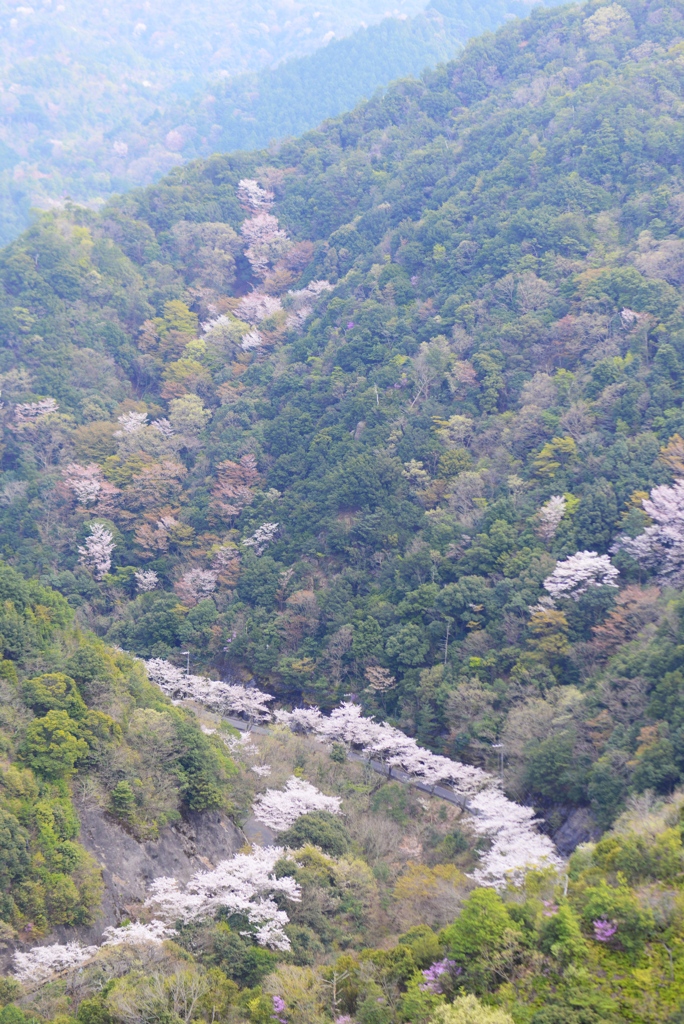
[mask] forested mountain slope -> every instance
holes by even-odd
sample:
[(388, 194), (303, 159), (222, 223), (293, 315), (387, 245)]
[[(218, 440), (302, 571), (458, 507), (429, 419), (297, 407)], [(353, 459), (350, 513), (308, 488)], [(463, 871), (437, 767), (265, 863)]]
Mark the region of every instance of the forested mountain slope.
[(258, 146), (315, 127), (321, 119), (341, 113), (396, 78), (419, 74), (427, 66), (454, 56), (469, 37), (499, 26), (506, 17), (524, 16), (530, 8), (526, 0), (490, 0), (476, 7), (458, 0), (441, 0), (423, 12), (421, 0), (404, 0), (388, 11), (376, 0), (334, 6), (328, 3), (208, 4), (202, 0), (105, 6), (85, 0), (67, 5), (45, 3), (35, 8), (0, 3), (3, 63), (0, 73), (0, 244), (6, 244), (28, 225), (30, 206), (48, 209), (67, 198), (97, 204), (113, 193), (153, 182), (178, 163), (217, 151)]
[[(87, 801), (142, 840), (190, 810), (223, 806), (240, 823), (259, 815), (283, 845), (243, 852), (189, 884), (157, 879), (132, 917), (100, 950), (61, 946), (20, 955), (14, 977), (0, 981), (1, 1024), (135, 1024), (200, 1020), (223, 1024), (514, 1024), (681, 1023), (684, 719), (682, 522), (684, 517), (684, 185), (682, 181), (684, 6), (656, 0), (543, 9), (469, 45), (462, 57), (272, 152), (219, 156), (180, 167), (159, 184), (112, 201), (100, 215), (75, 207), (45, 217), (0, 254), (3, 448), (0, 497), (2, 685), (0, 938), (5, 950), (83, 925), (97, 913), (98, 871), (78, 841), (71, 798)], [(460, 762), (502, 773), (507, 796), (537, 807), (563, 851), (592, 836), (569, 860), (481, 889), (477, 871), (501, 837), (478, 836), (473, 816), (365, 770), (347, 757), (349, 732), (328, 745), (280, 726), (242, 741), (199, 705), (195, 717), (153, 688), (133, 655), (159, 659), (149, 669), (172, 692), (226, 687), (181, 671), (259, 684), (282, 707), (316, 704), (352, 721), (358, 706)], [(292, 720), (331, 723), (307, 708)]]
[[(1, 255), (4, 419), (2, 546), (11, 563), (61, 590), (84, 623), (136, 655), (178, 658), (257, 681), (283, 701), (333, 705), (351, 693), (437, 750), (496, 769), (502, 742), (508, 793), (535, 802), (557, 828), (573, 807), (591, 806), (596, 825), (607, 827), (631, 792), (671, 790), (684, 768), (678, 489), (669, 486), (682, 470), (683, 239), (680, 4), (570, 7), (541, 12), (470, 44), (462, 58), (272, 153), (218, 157), (179, 169), (158, 185), (116, 201), (99, 217), (78, 209), (42, 220)], [(557, 560), (583, 555), (552, 576)]]

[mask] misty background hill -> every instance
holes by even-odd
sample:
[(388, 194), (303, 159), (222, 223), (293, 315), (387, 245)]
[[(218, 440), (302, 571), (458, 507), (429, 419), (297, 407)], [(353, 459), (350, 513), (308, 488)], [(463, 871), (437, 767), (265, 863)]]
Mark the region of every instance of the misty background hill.
[(467, 39), (530, 11), (527, 0), (488, 0), (480, 5), (452, 0), (436, 0), (423, 10), (422, 0), (398, 0), (390, 9), (378, 0), (356, 0), (347, 4), (286, 2), (213, 4), (203, 0), (172, 5), (156, 2), (98, 5), (93, 0), (25, 6), (0, 2), (2, 65), (0, 72), (0, 243), (6, 244), (29, 224), (31, 206), (46, 209), (67, 199), (95, 205), (112, 194), (155, 181), (179, 162), (220, 151), (261, 146), (315, 127), (321, 120), (341, 113), (396, 78), (418, 75), (426, 67), (455, 56)]

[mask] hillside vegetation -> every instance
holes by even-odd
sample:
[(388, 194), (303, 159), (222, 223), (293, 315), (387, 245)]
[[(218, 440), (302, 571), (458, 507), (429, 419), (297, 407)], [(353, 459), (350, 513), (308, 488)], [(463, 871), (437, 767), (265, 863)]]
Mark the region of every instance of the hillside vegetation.
[[(498, 892), (461, 879), (479, 852), (466, 820), (432, 806), (412, 811), (407, 790), (354, 774), (343, 748), (265, 747), (263, 756), (338, 795), (342, 814), (293, 825), (281, 860), (255, 853), (272, 916), (287, 906), (272, 951), (247, 912), (190, 919), (191, 892), (166, 892), (167, 925), (182, 921), (170, 944), (104, 948), (83, 968), (5, 1010), (0, 1024), (77, 1014), (81, 1024), (183, 1020), (468, 1024), (584, 1024), (682, 1019), (682, 785), (684, 769), (684, 409), (684, 184), (682, 180), (684, 5), (656, 0), (541, 9), (469, 44), (461, 57), (272, 152), (240, 153), (189, 163), (155, 185), (114, 200), (98, 215), (74, 206), (46, 216), (0, 254), (3, 418), (0, 543), (10, 573), (37, 579), (52, 603), (120, 661), (122, 703), (129, 708), (138, 657), (163, 659), (269, 691), (281, 706), (317, 705), (327, 711), (349, 699), (439, 753), (502, 775), (508, 797), (535, 806), (564, 852), (581, 842), (565, 873), (542, 869)], [(96, 710), (129, 729), (127, 717), (94, 700), (69, 664), (20, 662), (21, 702), (36, 715), (86, 716), (69, 730), (74, 761), (86, 756), (88, 714)], [(184, 780), (158, 803), (135, 788), (147, 778), (132, 753), (120, 775), (96, 773), (95, 797), (138, 834), (184, 809)], [(264, 765), (233, 743), (234, 777), (221, 728), (202, 745), (202, 776), (219, 802), (243, 821)], [(410, 822), (408, 864), (373, 848), (363, 815)], [(18, 662), (12, 596), (1, 627), (5, 661)], [(176, 730), (183, 712), (143, 699)], [(25, 683), (49, 670), (69, 678), (53, 683)], [(446, 894), (456, 908), (452, 923), (438, 919)], [(32, 756), (20, 729), (12, 759)], [(433, 928), (400, 932), (421, 914)], [(48, 779), (38, 749), (32, 776)]]
[[(591, 804), (607, 825), (630, 788), (668, 790), (680, 777), (679, 607), (672, 565), (660, 579), (622, 550), (615, 558), (619, 587), (570, 587), (552, 607), (539, 602), (556, 560), (587, 550), (604, 555), (622, 534), (638, 535), (651, 520), (641, 504), (652, 487), (669, 483), (681, 467), (681, 267), (678, 90), (679, 50), (668, 46), (680, 14), (606, 8), (540, 14), (471, 45), (463, 59), (284, 148), (275, 165), (263, 155), (217, 158), (178, 171), (159, 185), (119, 201), (97, 219), (80, 210), (47, 217), (2, 254), (5, 424), (2, 545), (16, 567), (57, 587), (89, 626), (138, 655), (166, 657), (190, 649), (192, 661), (256, 677), (282, 700), (334, 704), (349, 691), (447, 753), (495, 766), (494, 742), (504, 741), (509, 787), (546, 805)], [(275, 216), (243, 208), (270, 202), (259, 185), (236, 196), (237, 182), (251, 173), (276, 190)], [(81, 551), (96, 525), (110, 537), (111, 565)], [(547, 514), (552, 497), (562, 499), (556, 521)]]

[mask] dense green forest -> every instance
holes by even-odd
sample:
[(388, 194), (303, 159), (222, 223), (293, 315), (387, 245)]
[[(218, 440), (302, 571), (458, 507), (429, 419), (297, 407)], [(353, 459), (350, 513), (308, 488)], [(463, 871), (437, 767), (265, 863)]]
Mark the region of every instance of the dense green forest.
[[(149, 839), (170, 821), (179, 820), (183, 810), (218, 807), (225, 803), (226, 783), (236, 770), (223, 745), (202, 733), (192, 714), (174, 707), (147, 679), (140, 662), (83, 633), (75, 623), (73, 611), (61, 595), (32, 581), (26, 582), (4, 562), (0, 567), (4, 659), (0, 664), (0, 741), (2, 745), (0, 775), (0, 912), (4, 943), (13, 923), (39, 936), (57, 926), (88, 925), (97, 915), (102, 888), (100, 867), (78, 842), (79, 824), (69, 783), (78, 769), (100, 779), (116, 809), (126, 791), (128, 773), (144, 790), (138, 832)], [(164, 727), (173, 756), (161, 766), (148, 760), (149, 732)]]
[[(289, 908), (290, 950), (263, 951), (238, 920), (185, 924), (164, 947), (104, 947), (84, 971), (23, 994), (8, 981), (0, 1024), (59, 1018), (95, 1024), (172, 1020), (473, 1024), (593, 1024), (598, 1021), (681, 1022), (684, 1003), (681, 786), (684, 779), (684, 369), (684, 222), (683, 141), (684, 5), (629, 1), (538, 10), (470, 43), (462, 56), (273, 151), (216, 156), (181, 166), (157, 184), (113, 200), (98, 215), (76, 206), (46, 215), (0, 254), (3, 438), (0, 519), (4, 712), (3, 830), (10, 844), (2, 915), (11, 931), (87, 921), (98, 883), (75, 842), (69, 779), (89, 777), (108, 812), (142, 837), (194, 807), (222, 807), (242, 822), (257, 785), (247, 755), (154, 692), (133, 656), (163, 658), (235, 682), (254, 680), (282, 705), (333, 707), (349, 697), (441, 754), (498, 772), (509, 797), (534, 806), (564, 853), (583, 840), (564, 872), (539, 870), (498, 893), (463, 881), (478, 852), (464, 818), (355, 771), (344, 751), (275, 733), (261, 742), (272, 763), (340, 795), (347, 817), (300, 819), (273, 874), (301, 887), (301, 904)], [(164, 785), (148, 753), (169, 737)], [(56, 824), (44, 839), (38, 800), (47, 801)]]
[[(282, 150), (276, 162), (260, 153), (191, 164), (150, 189), (117, 201), (97, 218), (77, 208), (45, 218), (3, 253), (3, 551), (16, 567), (61, 590), (85, 625), (137, 655), (172, 657), (189, 648), (193, 664), (255, 677), (282, 700), (334, 704), (351, 691), (434, 747), (487, 766), (497, 760), (491, 744), (504, 739), (511, 791), (552, 807), (587, 804), (608, 825), (630, 788), (668, 790), (681, 776), (678, 597), (623, 550), (615, 557), (621, 588), (595, 588), (534, 609), (557, 559), (586, 549), (604, 555), (621, 533), (639, 534), (650, 521), (641, 504), (653, 486), (671, 481), (682, 461), (679, 365), (682, 253), (679, 189), (678, 51), (666, 49), (679, 11), (654, 18), (603, 7), (586, 29), (575, 11), (537, 14), (471, 46), (462, 60), (365, 106)], [(276, 191), (275, 213), (249, 217), (235, 186), (252, 175)], [(97, 523), (112, 537), (114, 561), (101, 572), (81, 550)], [(550, 497), (566, 495), (561, 518), (549, 532), (538, 516)], [(158, 588), (140, 594), (139, 569), (157, 573)]]
[(66, 8), (45, 3), (36, 9), (0, 3), (3, 67), (0, 73), (0, 244), (6, 244), (28, 225), (30, 206), (48, 209), (67, 198), (96, 205), (109, 195), (152, 182), (182, 161), (218, 151), (268, 145), (275, 140), (313, 128), (324, 118), (341, 113), (396, 78), (419, 74), (425, 67), (454, 56), (468, 38), (529, 10), (525, 0), (489, 0), (483, 5), (440, 0), (422, 13), (423, 0), (403, 0), (389, 12), (376, 0), (344, 5), (276, 3), (226, 6), (205, 3), (93, 5), (92, 0), (79, 0)]

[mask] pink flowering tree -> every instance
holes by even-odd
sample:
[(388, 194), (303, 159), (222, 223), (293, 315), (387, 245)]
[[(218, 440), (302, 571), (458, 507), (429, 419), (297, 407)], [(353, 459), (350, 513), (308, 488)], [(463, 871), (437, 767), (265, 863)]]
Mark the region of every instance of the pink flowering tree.
[(636, 538), (621, 536), (614, 546), (613, 551), (624, 550), (633, 557), (645, 568), (657, 573), (662, 582), (678, 588), (684, 586), (684, 480), (676, 480), (673, 486), (661, 485), (652, 490), (649, 498), (642, 501), (643, 509), (654, 523)]
[(290, 942), (283, 929), (289, 921), (287, 913), (279, 909), (273, 898), (275, 894), (295, 902), (301, 901), (300, 885), (289, 875), (277, 879), (274, 868), (277, 862), (284, 854), (284, 849), (275, 847), (256, 848), (249, 854), (240, 854), (220, 863), (211, 871), (198, 873), (183, 887), (173, 878), (158, 878), (150, 885), (150, 895), (145, 905), (153, 910), (160, 919), (172, 923), (181, 920), (186, 922), (210, 919), (220, 910), (245, 916), (255, 929), (255, 938), (259, 944), (283, 951), (290, 950)]
[(113, 534), (101, 524), (95, 522), (90, 524), (90, 535), (78, 549), (80, 556), (79, 561), (93, 572), (96, 579), (101, 580), (111, 567), (112, 556), (115, 546)]
[(555, 569), (544, 581), (543, 585), (553, 600), (563, 597), (569, 597), (576, 601), (591, 588), (617, 587), (616, 581), (620, 571), (612, 565), (607, 555), (599, 555), (595, 552), (583, 551), (557, 562)]
[(254, 179), (241, 179), (238, 184), (237, 191), (237, 196), (240, 203), (249, 210), (254, 213), (270, 209), (273, 204), (275, 197), (273, 192), (264, 188)]
[(83, 466), (76, 463), (70, 463), (65, 468), (63, 474), (64, 482), (72, 492), (78, 504), (87, 507), (99, 505), (101, 510), (111, 507), (113, 498), (121, 492), (103, 477), (101, 467), (96, 464), (90, 464)]
[(535, 528), (536, 532), (545, 542), (549, 542), (554, 538), (566, 510), (567, 504), (565, 497), (556, 495), (551, 497), (539, 510), (536, 518), (537, 520)]
[(30, 427), (39, 421), (58, 412), (59, 405), (53, 398), (46, 398), (37, 402), (29, 403), (19, 403), (15, 405), (13, 410), (14, 416), (14, 424), (16, 428), (21, 429), (25, 427)]
[(258, 528), (253, 535), (242, 542), (244, 546), (252, 547), (256, 555), (261, 555), (269, 544), (273, 541), (277, 535), (279, 527), (279, 523), (273, 523), (267, 522)]
[(159, 576), (155, 571), (151, 570), (140, 569), (135, 571), (134, 576), (136, 583), (136, 588), (139, 593), (146, 593), (156, 589), (159, 583)]
[(201, 600), (211, 595), (217, 589), (218, 571), (194, 568), (185, 572), (176, 583), (174, 589), (184, 604), (196, 604)]
[(341, 798), (326, 796), (310, 783), (293, 776), (287, 782), (284, 790), (268, 790), (256, 798), (253, 811), (255, 817), (275, 832), (285, 831), (301, 816), (312, 811), (321, 810), (334, 814), (340, 814)]
[(124, 414), (118, 417), (118, 421), (121, 426), (119, 430), (115, 432), (114, 436), (121, 438), (127, 435), (137, 434), (143, 430), (147, 424), (148, 414), (143, 412), (136, 412), (132, 411)]
[(113, 946), (125, 944), (132, 945), (143, 945), (148, 943), (159, 945), (166, 939), (176, 934), (176, 930), (159, 920), (153, 920), (148, 923), (134, 922), (118, 927), (111, 926), (105, 929), (103, 935), (103, 946)]
[(410, 737), (386, 723), (380, 724), (363, 715), (358, 705), (347, 703), (325, 716), (316, 708), (296, 709), (292, 712), (276, 711), (275, 720), (299, 732), (312, 733), (329, 742), (339, 742), (362, 753), (368, 758), (381, 760), (388, 765), (390, 772), (395, 768), (429, 785), (448, 784), (467, 799), (470, 826), (476, 833), (489, 841), (489, 849), (481, 855), (480, 863), (473, 876), (479, 884), (503, 888), (511, 878), (520, 876), (528, 866), (561, 866), (552, 841), (538, 831), (533, 809), (509, 801), (502, 791), (500, 780), (473, 766), (465, 765), (422, 748)]
[(269, 720), (271, 715), (267, 705), (275, 698), (253, 687), (246, 687), (239, 684), (232, 684), (187, 673), (163, 659), (150, 659), (146, 664), (148, 675), (152, 682), (156, 683), (165, 694), (175, 700), (191, 699), (220, 714), (229, 715), (236, 715), (246, 718), (250, 723)]
[(69, 969), (81, 966), (95, 955), (98, 947), (94, 946), (83, 946), (75, 941), (64, 944), (55, 944), (35, 947), (27, 951), (16, 951), (13, 955), (13, 967), (15, 976), (24, 984), (37, 983), (43, 982), (53, 975)]
[(250, 324), (255, 325), (275, 314), (282, 309), (281, 301), (277, 298), (258, 291), (254, 291), (244, 296), (240, 301), (236, 311), (239, 318)]

